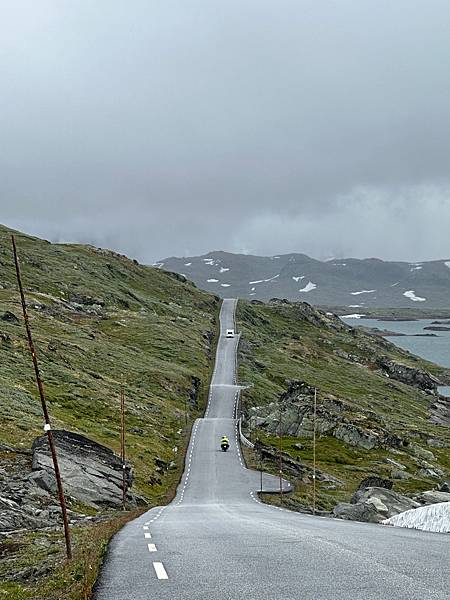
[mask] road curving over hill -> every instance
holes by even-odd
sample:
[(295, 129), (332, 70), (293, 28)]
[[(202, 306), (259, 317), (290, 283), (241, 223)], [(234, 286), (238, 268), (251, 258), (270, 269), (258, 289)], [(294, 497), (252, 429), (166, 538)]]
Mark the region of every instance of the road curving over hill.
[[(185, 470), (175, 498), (168, 506), (154, 508), (122, 529), (112, 540), (94, 596), (95, 600), (235, 600), (243, 598), (250, 600), (276, 599), (289, 600), (381, 600), (442, 600), (450, 598), (450, 573), (448, 566), (450, 538), (445, 535), (309, 516), (260, 503), (257, 496), (261, 475), (245, 468), (237, 439), (235, 409), (239, 389), (236, 385), (235, 370), (238, 338), (225, 338), (225, 330), (234, 326), (235, 300), (225, 299), (220, 315), (221, 331), (207, 409), (204, 418), (195, 421), (187, 454)], [(278, 489), (278, 480), (265, 473), (263, 486), (266, 491)], [(225, 434), (230, 438), (231, 448), (226, 454), (219, 450), (220, 437)]]

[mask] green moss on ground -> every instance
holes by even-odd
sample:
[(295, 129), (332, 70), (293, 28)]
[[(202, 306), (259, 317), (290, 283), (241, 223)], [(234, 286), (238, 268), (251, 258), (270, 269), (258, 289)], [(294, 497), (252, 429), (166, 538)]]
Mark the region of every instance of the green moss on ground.
[[(238, 326), (243, 334), (240, 347), (239, 370), (240, 381), (251, 386), (243, 392), (244, 410), (276, 402), (288, 386), (287, 380), (299, 380), (317, 388), (320, 394), (331, 394), (347, 403), (353, 414), (370, 424), (370, 410), (389, 432), (432, 450), (435, 457), (433, 463), (444, 472), (443, 479), (450, 477), (448, 448), (428, 448), (425, 441), (431, 437), (448, 443), (450, 436), (450, 428), (430, 423), (431, 397), (418, 389), (383, 376), (374, 365), (377, 357), (381, 356), (447, 379), (450, 371), (400, 349), (384, 339), (345, 327), (335, 327), (333, 318), (321, 312), (316, 320), (302, 304), (273, 302), (264, 305), (240, 300), (237, 313)], [(348, 500), (362, 479), (369, 475), (391, 476), (392, 468), (383, 459), (390, 458), (404, 464), (412, 475), (409, 479), (395, 481), (395, 490), (401, 493), (411, 493), (433, 488), (437, 483), (436, 479), (417, 475), (417, 460), (409, 447), (400, 450), (380, 448), (367, 450), (349, 445), (329, 435), (321, 435), (317, 441), (317, 468), (343, 481), (343, 485), (333, 489), (328, 483), (318, 482), (318, 508), (329, 511), (338, 501)], [(312, 468), (312, 442), (310, 438), (284, 437), (283, 450), (307, 467)], [(292, 508), (306, 509), (311, 506), (312, 481), (293, 481), (296, 491), (284, 499)], [(278, 440), (261, 429), (254, 434), (264, 443), (278, 447)], [(268, 463), (263, 466), (274, 474), (278, 474), (278, 465)], [(247, 460), (254, 465), (258, 465), (258, 457), (247, 452)], [(298, 450), (294, 444), (301, 444), (304, 449)]]

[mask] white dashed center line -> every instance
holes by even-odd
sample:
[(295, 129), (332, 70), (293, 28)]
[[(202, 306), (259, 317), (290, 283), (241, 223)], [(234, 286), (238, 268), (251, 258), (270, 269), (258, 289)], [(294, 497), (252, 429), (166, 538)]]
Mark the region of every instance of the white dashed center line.
[(158, 562), (153, 562), (153, 566), (157, 575), (158, 579), (168, 579), (168, 576), (163, 564), (164, 563)]
[(146, 532), (144, 535), (144, 536), (146, 539), (150, 539), (151, 538), (151, 534), (150, 532)]
[(154, 545), (156, 544), (150, 543), (149, 542), (148, 547), (149, 552), (156, 552), (157, 550), (156, 546)]

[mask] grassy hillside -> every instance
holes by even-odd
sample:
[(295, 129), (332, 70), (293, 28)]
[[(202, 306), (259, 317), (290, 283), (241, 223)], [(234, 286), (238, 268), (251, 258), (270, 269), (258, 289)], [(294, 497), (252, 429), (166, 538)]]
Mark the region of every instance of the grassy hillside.
[[(146, 497), (151, 505), (160, 502), (173, 489), (180, 472), (187, 431), (184, 411), (187, 406), (190, 421), (199, 415), (204, 405), (212, 361), (219, 303), (216, 298), (199, 290), (179, 276), (145, 266), (113, 252), (86, 246), (53, 244), (18, 233), (16, 237), (32, 328), (54, 428), (64, 428), (83, 434), (119, 452), (119, 385), (123, 378), (126, 388), (127, 430), (127, 454), (135, 473), (134, 491)], [(0, 226), (0, 385), (2, 392), (0, 407), (0, 443), (13, 448), (27, 450), (36, 436), (42, 435), (42, 415), (25, 337), (13, 262), (9, 229)], [(0, 453), (2, 467), (15, 461), (14, 452), (5, 452), (5, 445)], [(162, 472), (155, 459), (175, 464), (172, 469)]]
[[(419, 471), (425, 468), (424, 457), (429, 459), (429, 468), (438, 468), (444, 480), (450, 476), (450, 462), (446, 445), (450, 440), (450, 428), (430, 422), (434, 398), (417, 388), (387, 377), (378, 366), (377, 359), (382, 357), (419, 370), (427, 371), (448, 381), (449, 371), (427, 362), (397, 348), (386, 340), (371, 336), (347, 326), (331, 315), (314, 309), (302, 303), (273, 302), (265, 305), (240, 301), (236, 320), (243, 334), (240, 350), (239, 378), (241, 382), (252, 385), (244, 392), (243, 399), (246, 415), (257, 415), (253, 422), (262, 424), (253, 435), (269, 447), (278, 445), (275, 432), (267, 424), (268, 404), (279, 402), (280, 397), (288, 388), (288, 380), (298, 380), (318, 388), (318, 411), (323, 432), (319, 437), (317, 447), (318, 469), (341, 481), (342, 485), (330, 485), (330, 481), (319, 482), (320, 507), (327, 511), (339, 500), (347, 500), (359, 482), (367, 475), (392, 476), (392, 464), (385, 459), (394, 459), (404, 465), (407, 476), (395, 483), (395, 489), (403, 493), (435, 487), (437, 480)], [(288, 501), (294, 506), (304, 508), (311, 503), (311, 487), (312, 443), (310, 430), (297, 437), (284, 435), (283, 446), (287, 457), (299, 462), (299, 475), (296, 481), (297, 490)], [(327, 430), (326, 419), (337, 415), (362, 432), (402, 441), (400, 448), (380, 443), (369, 449), (337, 439), (331, 427)], [(282, 412), (286, 419), (292, 419), (292, 412), (284, 401)], [(256, 456), (249, 456), (249, 460), (256, 461)], [(311, 414), (312, 402), (307, 409)]]

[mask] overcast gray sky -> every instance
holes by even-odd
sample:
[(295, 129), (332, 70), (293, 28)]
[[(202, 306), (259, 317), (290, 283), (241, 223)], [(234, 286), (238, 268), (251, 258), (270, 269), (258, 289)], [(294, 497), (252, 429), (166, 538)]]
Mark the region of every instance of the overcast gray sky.
[(0, 0), (0, 222), (54, 240), (90, 242), (120, 250), (148, 262), (171, 255), (198, 254), (218, 249), (266, 254), (299, 251), (321, 258), (348, 256), (414, 260), (450, 258), (450, 0), (129, 0)]

